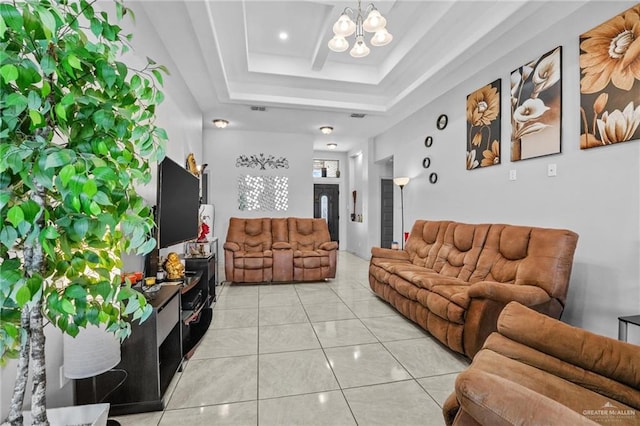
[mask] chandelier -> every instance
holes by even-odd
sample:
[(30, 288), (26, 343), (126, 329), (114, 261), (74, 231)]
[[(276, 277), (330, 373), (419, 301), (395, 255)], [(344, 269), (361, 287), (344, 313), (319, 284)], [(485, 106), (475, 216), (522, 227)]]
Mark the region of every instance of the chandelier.
[(339, 52), (346, 51), (349, 47), (349, 43), (345, 38), (355, 33), (355, 42), (350, 52), (351, 56), (357, 58), (365, 57), (370, 53), (370, 49), (366, 44), (364, 38), (364, 32), (374, 33), (370, 41), (373, 46), (383, 46), (392, 41), (393, 37), (386, 29), (386, 20), (375, 7), (373, 4), (369, 4), (365, 10), (366, 19), (364, 19), (361, 7), (361, 1), (358, 0), (358, 7), (356, 11), (348, 7), (345, 9), (333, 26), (334, 37), (328, 42), (328, 46), (332, 51)]

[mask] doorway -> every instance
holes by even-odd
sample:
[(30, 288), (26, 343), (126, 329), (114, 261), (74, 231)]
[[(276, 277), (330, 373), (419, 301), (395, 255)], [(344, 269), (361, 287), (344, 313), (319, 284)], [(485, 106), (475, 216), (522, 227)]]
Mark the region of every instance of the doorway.
[(323, 218), (327, 221), (330, 235), (332, 241), (339, 242), (339, 184), (314, 184), (314, 218)]
[(380, 246), (384, 248), (391, 248), (393, 240), (393, 230), (394, 220), (393, 216), (394, 204), (394, 185), (392, 179), (381, 179), (381, 239)]

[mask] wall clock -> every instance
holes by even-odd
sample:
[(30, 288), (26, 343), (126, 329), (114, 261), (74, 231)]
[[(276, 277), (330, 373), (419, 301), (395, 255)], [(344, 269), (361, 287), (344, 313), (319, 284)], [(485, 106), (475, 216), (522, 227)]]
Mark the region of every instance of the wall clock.
[(437, 128), (440, 130), (442, 130), (447, 126), (448, 122), (448, 118), (446, 114), (442, 114), (438, 117), (437, 122)]

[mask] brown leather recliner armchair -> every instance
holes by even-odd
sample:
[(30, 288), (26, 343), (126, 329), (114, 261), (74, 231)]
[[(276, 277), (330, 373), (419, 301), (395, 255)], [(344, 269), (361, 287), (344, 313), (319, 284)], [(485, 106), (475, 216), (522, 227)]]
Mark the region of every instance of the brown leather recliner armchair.
[(336, 270), (338, 242), (331, 242), (327, 222), (323, 219), (293, 218), (261, 218), (255, 219), (231, 218), (226, 241), (224, 245), (226, 280), (235, 282), (269, 282), (314, 281), (335, 277)]
[(239, 282), (265, 282), (272, 281), (273, 263), (272, 240), (272, 224), (271, 219), (265, 218), (250, 219), (240, 218), (230, 218), (227, 239), (224, 245), (225, 255), (225, 271), (227, 280)]
[(293, 277), (295, 281), (313, 281), (325, 278), (334, 278), (336, 273), (336, 251), (338, 247), (337, 242), (331, 241), (326, 221), (322, 219), (298, 218), (288, 218), (289, 242), (293, 251)]
[(640, 347), (573, 327), (527, 308), (516, 302), (511, 302), (503, 310), (498, 319), (498, 331), (491, 334), (468, 368), (457, 377), (454, 392), (442, 406), (446, 425), (592, 425), (597, 424), (640, 425)]

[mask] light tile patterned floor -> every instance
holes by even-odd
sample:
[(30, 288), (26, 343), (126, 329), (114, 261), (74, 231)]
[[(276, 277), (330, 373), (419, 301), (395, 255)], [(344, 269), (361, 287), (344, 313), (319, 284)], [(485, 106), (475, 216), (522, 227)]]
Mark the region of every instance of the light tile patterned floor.
[(368, 283), (368, 262), (346, 252), (339, 252), (337, 278), (320, 283), (239, 285), (224, 284), (220, 288), (211, 326), (192, 358), (176, 376), (165, 398), (166, 411), (118, 417), (123, 425), (280, 425), (444, 425), (441, 406), (452, 390), (456, 375), (469, 365), (466, 359), (446, 349), (427, 333), (404, 317), (370, 291)]

